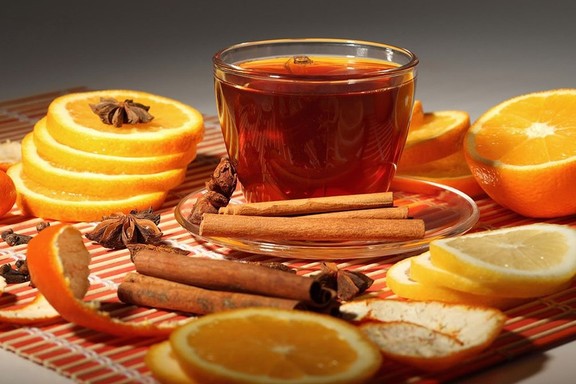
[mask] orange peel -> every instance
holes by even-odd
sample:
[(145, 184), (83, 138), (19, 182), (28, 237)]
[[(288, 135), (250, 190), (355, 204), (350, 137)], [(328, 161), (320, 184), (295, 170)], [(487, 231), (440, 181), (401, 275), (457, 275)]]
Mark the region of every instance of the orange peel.
[(46, 228), (40, 232), (28, 243), (27, 260), (30, 273), (38, 290), (62, 317), (69, 322), (102, 332), (122, 336), (168, 336), (173, 329), (182, 323), (178, 321), (157, 323), (149, 321), (128, 322), (100, 310), (100, 302), (83, 300), (90, 286), (89, 277), (89, 267), (91, 256), (84, 244), (81, 232), (71, 224), (60, 224)]

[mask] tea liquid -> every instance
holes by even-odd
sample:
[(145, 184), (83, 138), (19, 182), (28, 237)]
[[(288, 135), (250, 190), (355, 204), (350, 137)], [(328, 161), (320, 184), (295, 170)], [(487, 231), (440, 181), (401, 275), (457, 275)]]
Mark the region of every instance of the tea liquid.
[[(216, 82), (216, 95), (220, 121), (229, 156), (236, 162), (239, 179), (247, 201), (264, 201), (333, 195), (380, 192), (388, 190), (406, 139), (413, 101), (415, 78), (407, 74), (401, 79), (381, 76), (376, 80), (368, 78), (369, 74), (395, 65), (381, 61), (332, 57), (281, 57), (272, 59), (240, 63), (241, 67), (280, 75), (287, 74), (297, 75), (298, 79), (280, 81), (247, 79)], [(347, 79), (353, 73), (355, 81), (326, 81), (326, 76)]]

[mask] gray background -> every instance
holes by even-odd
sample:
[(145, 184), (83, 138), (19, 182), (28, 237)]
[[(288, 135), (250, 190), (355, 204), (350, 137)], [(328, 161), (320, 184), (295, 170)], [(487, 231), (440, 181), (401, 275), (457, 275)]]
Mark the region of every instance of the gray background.
[(499, 0), (469, 1), (442, 0), (430, 1), (339, 0), (241, 1), (43, 1), (21, 1), (4, 1), (0, 10), (0, 100), (80, 85), (96, 88), (123, 88), (144, 90), (181, 100), (208, 114), (216, 114), (212, 85), (211, 58), (214, 52), (233, 43), (261, 39), (291, 37), (334, 37), (371, 40), (403, 46), (415, 52), (420, 59), (417, 95), (423, 102), (425, 110), (458, 109), (468, 111), (473, 119), (493, 105), (509, 97), (528, 92), (576, 85), (576, 1)]

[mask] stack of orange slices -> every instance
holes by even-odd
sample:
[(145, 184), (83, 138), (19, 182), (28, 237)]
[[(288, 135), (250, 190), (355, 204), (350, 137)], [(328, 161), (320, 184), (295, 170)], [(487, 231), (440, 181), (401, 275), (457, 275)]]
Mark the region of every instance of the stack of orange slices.
[[(33, 131), (22, 140), (22, 159), (8, 170), (18, 190), (18, 205), (24, 214), (63, 221), (93, 221), (115, 212), (126, 212), (150, 208), (158, 209), (166, 198), (168, 191), (181, 183), (184, 179), (188, 164), (196, 158), (196, 145), (202, 139), (204, 130), (202, 115), (195, 109), (175, 100), (139, 91), (121, 90), (105, 90), (70, 94), (57, 98), (50, 104), (47, 114), (35, 126)], [(89, 106), (98, 104), (103, 99), (113, 99), (120, 103), (129, 100), (146, 106), (153, 117), (152, 121), (130, 123), (119, 126), (105, 123)]]
[(466, 162), (463, 149), (463, 139), (470, 126), (470, 117), (466, 111), (450, 110), (425, 113), (421, 101), (417, 99), (414, 104), (411, 122), (407, 139), (402, 155), (398, 164), (397, 177), (397, 183), (406, 177), (422, 179), (450, 186), (459, 190), (474, 198), (484, 193), (474, 178)]

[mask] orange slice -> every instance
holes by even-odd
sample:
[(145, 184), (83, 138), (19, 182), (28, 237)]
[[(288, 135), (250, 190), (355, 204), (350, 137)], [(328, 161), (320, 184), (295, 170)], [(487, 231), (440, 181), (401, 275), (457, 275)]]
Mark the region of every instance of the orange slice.
[[(173, 99), (138, 91), (124, 90), (103, 90), (97, 91), (68, 94), (55, 99), (49, 106), (46, 123), (47, 128), (53, 138), (62, 144), (83, 151), (116, 156), (154, 156), (186, 152), (202, 139), (204, 130), (202, 115), (193, 108)], [(121, 127), (105, 124), (91, 109), (89, 105), (99, 103), (101, 97), (112, 98), (121, 101), (128, 99), (150, 107), (149, 112), (155, 117), (150, 123), (126, 124)]]
[(46, 299), (60, 314), (63, 318), (72, 323), (103, 332), (121, 336), (159, 336), (169, 334), (177, 324), (173, 323), (154, 323), (149, 321), (135, 322), (126, 322), (119, 318), (111, 317), (108, 313), (99, 310), (99, 303), (84, 301), (84, 297), (90, 286), (89, 276), (90, 272), (89, 267), (91, 257), (83, 242), (83, 238), (81, 232), (70, 224), (61, 224), (55, 226), (51, 226), (41, 231), (28, 243), (27, 254), (27, 262), (36, 287)]
[(46, 118), (43, 118), (36, 123), (33, 133), (34, 143), (39, 156), (49, 162), (67, 170), (105, 174), (151, 174), (179, 168), (185, 168), (196, 156), (196, 146), (192, 146), (187, 152), (154, 156), (132, 157), (127, 153), (122, 156), (105, 155), (83, 151), (61, 144), (52, 137), (46, 127)]
[(498, 203), (522, 215), (530, 217), (547, 218), (576, 214), (576, 200), (574, 196), (574, 182), (576, 178), (576, 115), (574, 111), (576, 104), (576, 89), (558, 89), (522, 95), (505, 101), (486, 111), (472, 126), (466, 136), (464, 144), (465, 152), (471, 170), (477, 181), (490, 197)]
[(461, 149), (448, 156), (437, 160), (426, 163), (410, 166), (400, 165), (397, 172), (397, 177), (405, 177), (422, 179), (427, 180), (452, 187), (461, 191), (472, 197), (478, 197), (484, 194), (484, 190), (480, 186), (472, 174), (467, 164), (463, 151)]
[(398, 164), (399, 168), (406, 167), (411, 167), (419, 165), (445, 157), (458, 151), (462, 146), (462, 141), (464, 136), (470, 125), (469, 113), (462, 111), (440, 111), (431, 113), (424, 113), (422, 124), (412, 123), (409, 130), (405, 146)]
[(98, 221), (104, 216), (116, 212), (128, 213), (132, 210), (142, 210), (150, 208), (156, 210), (160, 208), (165, 200), (168, 192), (155, 192), (143, 194), (134, 193), (132, 196), (124, 198), (102, 197), (90, 195), (69, 193), (47, 188), (28, 178), (22, 171), (22, 164), (18, 163), (9, 169), (8, 174), (14, 182), (18, 191), (17, 204), (23, 214), (48, 219), (73, 222), (82, 221)]
[(55, 191), (106, 197), (107, 198), (126, 198), (134, 195), (136, 191), (141, 194), (167, 190), (175, 187), (181, 183), (185, 177), (186, 168), (174, 169), (157, 173), (137, 175), (133, 174), (113, 174), (113, 175), (98, 173), (73, 171), (62, 168), (51, 163), (39, 156), (31, 132), (22, 139), (22, 164), (24, 172), (30, 179), (46, 187)]
[(12, 165), (19, 161), (21, 157), (21, 147), (20, 142), (7, 140), (7, 141), (0, 143), (0, 171), (6, 171)]
[(310, 312), (269, 308), (246, 308), (207, 315), (190, 322), (174, 331), (170, 337), (170, 344), (174, 355), (187, 375), (197, 382), (272, 384), (279, 383), (363, 383), (373, 377), (380, 367), (382, 359), (379, 349), (356, 327), (343, 320), (325, 315)]
[(17, 192), (16, 187), (13, 181), (8, 174), (1, 170), (0, 171), (0, 196), (3, 196), (0, 200), (0, 217), (4, 216), (7, 213), (11, 210), (13, 206), (17, 199)]
[(167, 339), (166, 341), (157, 343), (149, 347), (144, 359), (146, 365), (150, 370), (152, 374), (160, 383), (173, 384), (197, 384), (191, 377), (187, 375), (182, 366), (175, 356), (169, 341)]

